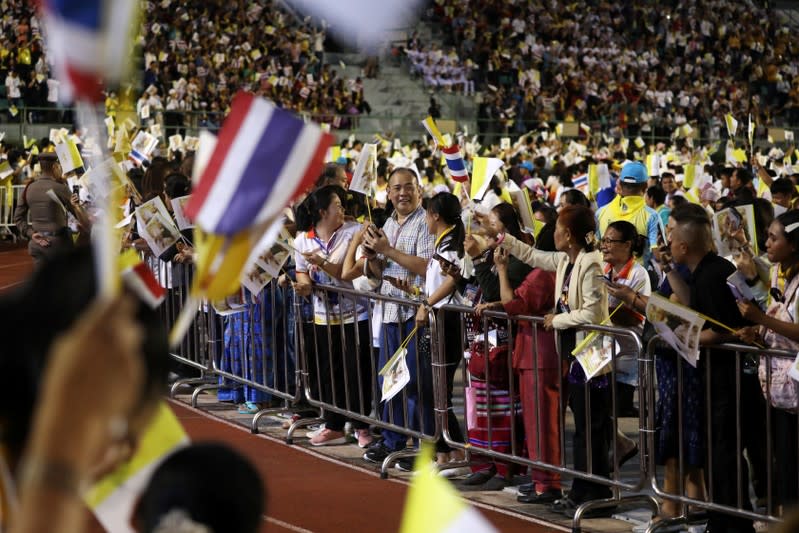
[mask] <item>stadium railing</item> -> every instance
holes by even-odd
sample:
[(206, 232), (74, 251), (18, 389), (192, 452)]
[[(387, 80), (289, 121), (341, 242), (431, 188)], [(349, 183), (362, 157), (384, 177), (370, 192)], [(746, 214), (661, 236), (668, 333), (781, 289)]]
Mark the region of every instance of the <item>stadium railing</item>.
[[(620, 468), (615, 436), (620, 422), (613, 415), (602, 435), (592, 434), (591, 395), (585, 396), (585, 469), (578, 469), (567, 463), (567, 453), (575, 451), (567, 436), (577, 428), (566, 409), (569, 388), (565, 368), (558, 368), (557, 391), (560, 461), (548, 461), (541, 457), (543, 432), (539, 430), (533, 448), (539, 458), (529, 458), (519, 434), (524, 430), (518, 418), (528, 406), (517, 401), (519, 386), (510, 354), (522, 323), (534, 340), (541, 331), (543, 318), (486, 311), (478, 320), (470, 307), (446, 305), (430, 314), (428, 355), (407, 360), (421, 377), (411, 390), (422, 402), (408, 403), (408, 386), (393, 400), (400, 408), (383, 411), (380, 398), (382, 383), (377, 346), (386, 335), (387, 326), (370, 312), (367, 319), (346, 324), (344, 302), (357, 300), (365, 308), (393, 303), (414, 314), (420, 302), (413, 298), (401, 299), (325, 285), (314, 286), (317, 295), (339, 307), (327, 307), (332, 324), (315, 324), (302, 297), (287, 303), (291, 290), (278, 288), (274, 279), (256, 300), (270, 311), (256, 310), (252, 301), (239, 313), (222, 318), (210, 305), (199, 308), (195, 333), (171, 354), (178, 362), (207, 371), (206, 380), (193, 393), (220, 385), (206, 382), (208, 376), (261, 390), (284, 400), (283, 409), (264, 409), (253, 418), (253, 432), (263, 414), (309, 404), (316, 409), (338, 413), (347, 419), (430, 442), (441, 439), (452, 448), (466, 451), (468, 465), (491, 460), (596, 483), (610, 489), (611, 497), (582, 503), (575, 512), (572, 531), (580, 532), (585, 513), (634, 502), (657, 512), (658, 498), (678, 503), (683, 508), (680, 516), (657, 525), (695, 520), (687, 507), (768, 522), (779, 521), (780, 491), (799, 489), (797, 446), (787, 460), (773, 450), (779, 439), (799, 439), (796, 407), (779, 414), (775, 408), (767, 408), (752, 359), (794, 358), (795, 354), (777, 350), (764, 350), (741, 345), (715, 345), (713, 356), (703, 351), (699, 365), (703, 382), (702, 431), (711, 437), (701, 462), (709, 479), (718, 473), (718, 455), (735, 453), (735, 464), (727, 471), (730, 485), (719, 495), (718, 483), (708, 485), (707, 500), (689, 497), (681, 480), (677, 492), (666, 490), (658, 461), (660, 425), (656, 412), (663, 409), (656, 379), (656, 360), (665, 356), (656, 349), (658, 337), (643, 351), (640, 337), (630, 329), (597, 325), (579, 328), (598, 335), (597, 344), (613, 353), (607, 378), (610, 388), (610, 415), (616, 414), (619, 400), (616, 382), (623, 364), (626, 372), (637, 365), (639, 398), (638, 433), (630, 436), (639, 445), (640, 457), (637, 467)], [(454, 379), (453, 404), (466, 404), (465, 442), (454, 439), (449, 414), (455, 407), (447, 402), (448, 375), (452, 364), (461, 366), (462, 380)], [(678, 401), (675, 453), (680, 476), (686, 471), (688, 452), (682, 421), (690, 408)], [(168, 285), (172, 295), (162, 307), (166, 323), (170, 325), (182, 304), (180, 289), (188, 286), (191, 277), (188, 268), (179, 282)], [(609, 439), (609, 476), (594, 475), (593, 439)], [(474, 340), (489, 339), (503, 329), (507, 334), (507, 357), (494, 366), (489, 345)], [(242, 354), (239, 368), (228, 368), (221, 362), (226, 348), (238, 343)], [(734, 437), (721, 451), (713, 443), (721, 419)], [(383, 478), (395, 460), (416, 454), (412, 447), (389, 454), (380, 469)], [(538, 353), (532, 353), (534, 397), (539, 398), (545, 385), (538, 376)], [(468, 389), (481, 379), (486, 386), (485, 405), (470, 405), (476, 398)], [(290, 444), (295, 430), (323, 419), (307, 418), (292, 422), (286, 437)], [(508, 426), (492, 408), (495, 392), (512, 421)], [(752, 465), (756, 506), (748, 505), (750, 480), (746, 464)], [(293, 330), (296, 359), (280, 340)], [(715, 398), (721, 384), (728, 395), (726, 408), (720, 409)], [(446, 360), (453, 342), (465, 355), (456, 362)], [(770, 363), (761, 372), (762, 383), (773, 383)], [(483, 444), (467, 436), (474, 427), (482, 428)], [(484, 376), (478, 378), (471, 361), (481, 357)], [(681, 369), (677, 373), (677, 398), (686, 386)], [(456, 335), (444, 313), (456, 317), (461, 335)], [(410, 340), (427, 347), (428, 338), (423, 331)], [(546, 424), (539, 409), (532, 409), (537, 428)], [(787, 419), (791, 425), (790, 433), (775, 433)], [(273, 349), (257, 354), (254, 349), (258, 342)], [(505, 445), (495, 445), (495, 434), (504, 437)], [(254, 333), (255, 323), (261, 323), (261, 337)], [(472, 425), (482, 409), (484, 421)], [(251, 329), (231, 327), (235, 320)], [(433, 413), (433, 424), (424, 422)]]

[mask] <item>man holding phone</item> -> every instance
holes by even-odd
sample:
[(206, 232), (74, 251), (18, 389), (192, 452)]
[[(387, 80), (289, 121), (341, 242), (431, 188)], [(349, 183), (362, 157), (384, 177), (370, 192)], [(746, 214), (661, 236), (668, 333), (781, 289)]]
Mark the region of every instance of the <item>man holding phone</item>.
[[(421, 192), (416, 173), (410, 168), (397, 168), (392, 171), (388, 179), (388, 197), (394, 207), (394, 212), (381, 229), (371, 226), (364, 236), (363, 243), (367, 251), (368, 264), (376, 278), (382, 276), (381, 294), (398, 298), (407, 298), (407, 293), (394, 285), (402, 285), (406, 282), (412, 287), (423, 287), (423, 278), (434, 247), (434, 236), (428, 232), (421, 200)], [(419, 383), (430, 383), (433, 377), (428, 358), (417, 358), (417, 339), (413, 339), (407, 346), (407, 363), (411, 377), (406, 389), (408, 422), (412, 427), (426, 431), (433, 431), (432, 405), (429, 409), (420, 408)], [(383, 306), (379, 363), (377, 368), (381, 368), (398, 349), (403, 341), (415, 327), (416, 308), (386, 302)], [(372, 445), (363, 456), (367, 461), (381, 463), (390, 453), (406, 448), (407, 436), (390, 431), (383, 431), (383, 440)], [(384, 406), (383, 419), (403, 426), (405, 408), (402, 404), (402, 394)], [(424, 420), (418, 420), (418, 414), (421, 410)]]

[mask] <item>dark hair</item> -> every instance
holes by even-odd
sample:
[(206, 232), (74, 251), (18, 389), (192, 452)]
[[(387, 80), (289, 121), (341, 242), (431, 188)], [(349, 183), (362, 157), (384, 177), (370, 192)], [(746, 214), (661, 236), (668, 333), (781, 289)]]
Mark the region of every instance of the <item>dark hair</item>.
[[(52, 257), (41, 266), (25, 284), (13, 292), (4, 294), (0, 300), (0, 329), (0, 334), (8, 343), (0, 354), (0, 375), (13, 376), (0, 391), (0, 437), (15, 455), (20, 453), (27, 437), (35, 406), (39, 396), (39, 387), (49, 359), (52, 344), (57, 337), (67, 331), (95, 299), (97, 289), (94, 264), (91, 247), (78, 247)], [(142, 347), (145, 376), (138, 406), (142, 407), (162, 394), (166, 386), (170, 360), (166, 333), (159, 314), (140, 301), (135, 318), (145, 331)]]
[(408, 167), (396, 167), (388, 174), (387, 179), (387, 183), (396, 173), (403, 172), (408, 174), (413, 177), (417, 185), (418, 183), (417, 173), (412, 169)]
[(165, 193), (171, 198), (177, 198), (188, 195), (191, 189), (191, 182), (188, 177), (181, 173), (177, 172), (173, 172), (166, 177), (165, 182)]
[(327, 181), (330, 180), (335, 179), (339, 168), (341, 168), (340, 164), (334, 162), (326, 164), (324, 168), (322, 173), (317, 180), (316, 185), (318, 187), (324, 187)]
[(666, 194), (662, 187), (658, 185), (654, 185), (649, 187), (646, 192), (646, 195), (650, 197), (657, 206), (664, 204), (666, 196)]
[(670, 213), (670, 217), (674, 218), (675, 222), (680, 223), (686, 223), (691, 222), (711, 225), (710, 217), (708, 213), (701, 205), (691, 203), (687, 203), (674, 208)]
[(556, 224), (553, 222), (551, 223), (547, 223), (539, 232), (535, 240), (535, 248), (544, 251), (556, 251), (556, 248), (554, 240), (554, 233)]
[(142, 181), (142, 189), (141, 194), (144, 201), (148, 201), (160, 195), (164, 192), (165, 178), (169, 169), (169, 163), (167, 159), (162, 157), (155, 157), (150, 165), (144, 173)]
[(448, 192), (441, 192), (429, 199), (426, 208), (428, 212), (438, 214), (445, 223), (450, 225), (454, 225), (454, 229), (444, 238), (441, 244), (441, 251), (453, 250), (457, 253), (458, 257), (462, 257), (464, 252), (465, 229), (461, 216), (461, 207), (460, 202), (456, 196)]
[(631, 243), (631, 254), (636, 257), (639, 257), (643, 255), (648, 239), (638, 233), (636, 227), (630, 222), (621, 220), (617, 220), (609, 224), (606, 230), (609, 229), (613, 229), (620, 233), (621, 237), (621, 240)]
[(755, 198), (753, 202), (753, 209), (755, 225), (755, 232), (759, 250), (765, 250), (768, 233), (768, 228), (774, 219), (774, 204), (764, 198)]
[(799, 251), (799, 227), (794, 228), (789, 234), (785, 229), (792, 224), (799, 222), (799, 210), (789, 210), (778, 216), (775, 220), (783, 226), (783, 232), (785, 235), (787, 240), (796, 247), (798, 253)]
[(790, 233), (786, 231), (786, 228), (792, 224), (799, 222), (799, 210), (789, 210), (777, 217), (775, 221), (779, 222), (783, 227), (783, 233), (790, 244), (794, 246), (795, 250), (794, 255), (795, 255), (793, 263), (788, 269), (786, 273), (786, 278), (791, 279), (794, 277), (799, 266), (799, 227), (794, 228)]
[(516, 209), (510, 204), (503, 202), (493, 207), (492, 210), (497, 217), (504, 226), (507, 233), (520, 240), (526, 241), (526, 237), (523, 236), (522, 225), (519, 215)]
[(149, 533), (155, 530), (163, 518), (172, 511), (183, 511), (192, 521), (208, 527), (212, 531), (233, 531), (245, 533), (253, 533), (259, 530), (264, 512), (265, 488), (257, 471), (247, 459), (226, 445), (213, 443), (200, 443), (187, 446), (170, 455), (154, 472), (135, 509), (135, 518), (140, 531)]
[(793, 198), (796, 194), (796, 189), (792, 181), (788, 178), (778, 178), (771, 183), (770, 190), (771, 194), (786, 194)]
[(624, 194), (628, 194), (632, 195), (635, 194), (640, 194), (646, 190), (647, 186), (646, 182), (642, 183), (629, 183), (621, 182), (621, 190)]
[(737, 178), (743, 186), (747, 185), (753, 181), (753, 176), (749, 169), (744, 167), (737, 167), (735, 171)]
[(54, 171), (55, 165), (60, 163), (57, 158), (51, 159), (44, 158), (40, 158), (39, 162), (41, 173), (52, 176)]
[(675, 208), (681, 205), (688, 203), (688, 199), (681, 195), (673, 195), (671, 198), (672, 208)]
[(587, 238), (589, 234), (596, 231), (596, 221), (593, 210), (584, 206), (570, 205), (565, 207), (559, 212), (558, 221), (571, 232), (578, 246), (589, 252), (594, 250), (595, 246), (593, 240), (589, 242)]
[(562, 193), (561, 198), (566, 200), (568, 204), (573, 205), (577, 205), (591, 208), (591, 203), (587, 198), (584, 193), (577, 189), (570, 189)]
[(298, 231), (309, 231), (321, 220), (320, 211), (329, 208), (334, 196), (338, 196), (343, 206), (345, 206), (347, 201), (347, 195), (343, 188), (335, 185), (329, 185), (320, 188), (309, 195), (296, 209), (296, 225)]

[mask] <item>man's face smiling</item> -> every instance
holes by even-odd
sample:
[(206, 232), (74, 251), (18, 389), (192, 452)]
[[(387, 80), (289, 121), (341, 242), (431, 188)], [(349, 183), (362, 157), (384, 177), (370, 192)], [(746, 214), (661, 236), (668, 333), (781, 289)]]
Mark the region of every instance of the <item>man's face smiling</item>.
[(419, 189), (416, 177), (411, 171), (400, 170), (392, 174), (388, 186), (388, 195), (398, 214), (404, 216), (413, 212), (419, 204)]

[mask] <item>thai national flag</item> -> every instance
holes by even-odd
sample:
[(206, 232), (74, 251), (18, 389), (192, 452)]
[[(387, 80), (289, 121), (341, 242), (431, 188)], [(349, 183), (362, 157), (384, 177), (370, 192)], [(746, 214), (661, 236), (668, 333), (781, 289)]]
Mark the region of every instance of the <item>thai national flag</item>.
[(572, 182), (575, 188), (587, 193), (589, 184), (588, 175), (587, 173), (572, 178)]
[(465, 163), (461, 155), (459, 147), (456, 143), (452, 145), (441, 149), (444, 154), (449, 171), (452, 179), (458, 182), (465, 182), (469, 178)]
[(276, 216), (297, 194), (313, 184), (321, 171), (326, 153), (334, 138), (314, 123), (307, 123), (263, 99), (242, 91), (234, 97), (230, 112), (221, 129), (215, 149), (202, 173), (184, 212), (207, 232), (231, 236), (255, 224), (264, 222)]
[(166, 289), (161, 286), (148, 266), (145, 263), (141, 262), (134, 266), (125, 270), (121, 275), (128, 288), (138, 295), (143, 301), (153, 309), (155, 309), (164, 301), (166, 294)]
[(48, 57), (54, 66), (66, 97), (97, 102), (102, 101), (103, 82), (119, 82), (125, 72), (132, 45), (132, 33), (135, 16), (139, 4), (138, 0), (39, 0), (39, 6), (44, 20)]

